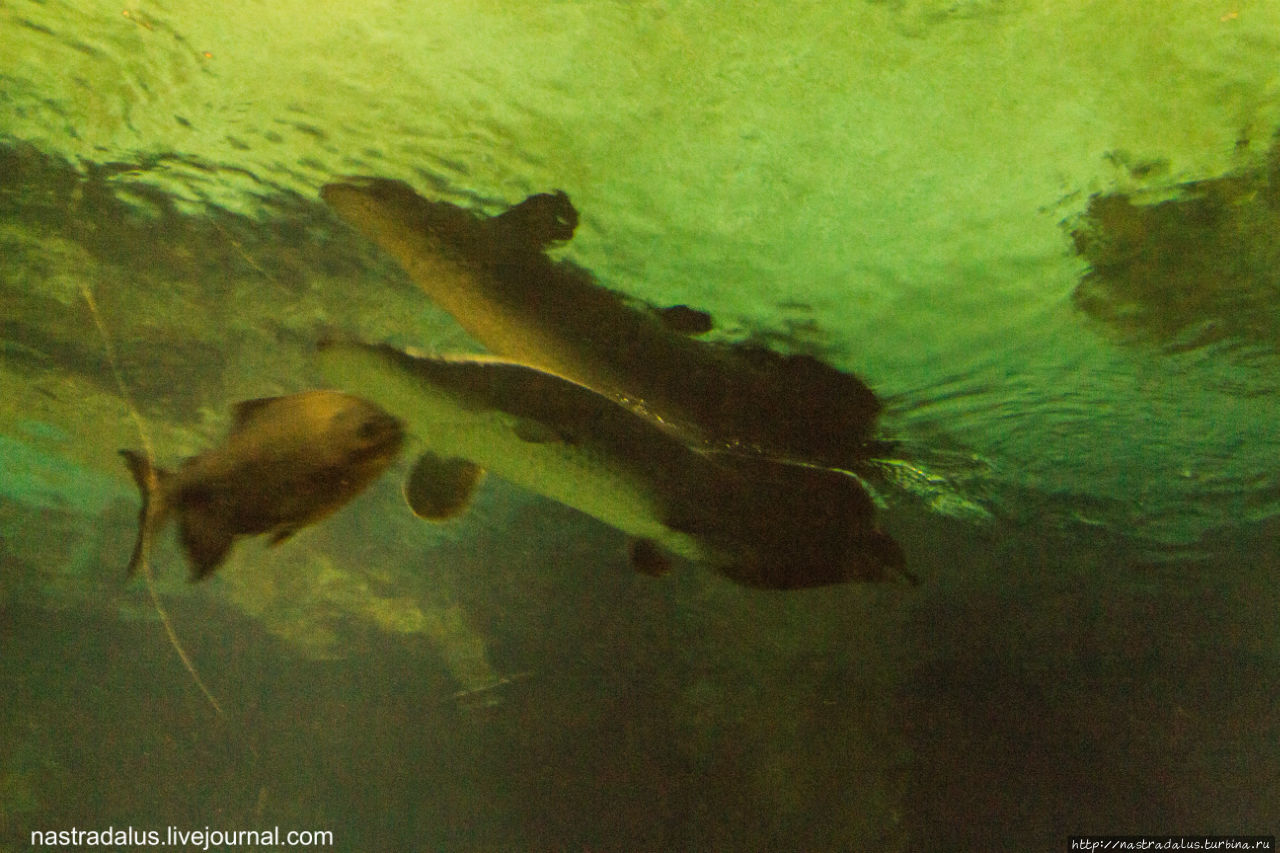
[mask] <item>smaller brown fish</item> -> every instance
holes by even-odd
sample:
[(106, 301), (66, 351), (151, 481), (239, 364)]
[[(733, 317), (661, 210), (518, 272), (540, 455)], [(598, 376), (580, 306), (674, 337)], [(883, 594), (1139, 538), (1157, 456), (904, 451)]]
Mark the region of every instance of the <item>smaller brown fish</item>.
[(390, 465), (402, 447), (405, 432), (400, 421), (366, 400), (337, 391), (317, 390), (279, 397), (251, 400), (235, 405), (233, 424), (223, 444), (189, 459), (173, 472), (156, 468), (138, 452), (120, 450), (142, 494), (138, 536), (128, 569), (132, 577), (152, 537), (161, 531), (171, 514), (177, 516), (181, 540), (191, 565), (193, 582), (212, 574), (224, 560), (236, 536), (270, 534), (272, 545), (282, 542), (298, 530), (333, 513), (357, 496)]

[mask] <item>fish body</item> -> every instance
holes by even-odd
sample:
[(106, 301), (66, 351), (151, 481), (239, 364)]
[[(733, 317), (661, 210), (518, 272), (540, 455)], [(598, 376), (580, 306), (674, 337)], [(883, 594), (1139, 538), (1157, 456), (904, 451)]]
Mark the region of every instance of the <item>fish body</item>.
[[(325, 378), (336, 386), (358, 388), (406, 425), (431, 450), (412, 475), (407, 495), (432, 491), (428, 482), (437, 473), (451, 482), (476, 483), (476, 469), (485, 469), (520, 486), (581, 511), (634, 537), (632, 556), (639, 570), (660, 575), (665, 565), (656, 548), (708, 566), (747, 586), (786, 590), (854, 580), (878, 580), (902, 571), (901, 550), (875, 526), (874, 506), (856, 478), (842, 472), (698, 450), (649, 419), (579, 383), (531, 366), (485, 357), (450, 358), (417, 356), (386, 346), (331, 341), (321, 346), (319, 361)], [(430, 516), (456, 515), (456, 489), (439, 490), (451, 500), (426, 499)]]
[(422, 440), (436, 460), (465, 459), (517, 485), (577, 509), (638, 538), (657, 540), (668, 550), (695, 561), (712, 556), (694, 538), (665, 523), (662, 501), (678, 502), (689, 467), (699, 462), (694, 452), (677, 439), (588, 388), (541, 370), (486, 357), (453, 358), (413, 356), (390, 347), (347, 343), (323, 344), (319, 360), (325, 380), (337, 386), (359, 388), (405, 424), (407, 431)]
[(120, 450), (143, 497), (137, 541), (128, 568), (133, 575), (150, 541), (172, 516), (177, 518), (181, 540), (191, 565), (193, 581), (209, 576), (223, 562), (236, 536), (269, 534), (274, 545), (298, 530), (333, 513), (361, 492), (388, 467), (402, 448), (404, 433), (401, 423), (369, 401), (337, 391), (320, 390), (243, 402), (235, 406), (233, 425), (223, 443), (189, 459), (174, 471), (154, 468), (146, 458), (130, 450)]
[(402, 182), (383, 179), (354, 179), (324, 186), (320, 195), (341, 217), (391, 254), (414, 280), (473, 337), (496, 355), (552, 372), (639, 408), (706, 447), (729, 447), (818, 464), (850, 466), (865, 458), (880, 403), (865, 383), (806, 355), (784, 356), (762, 347), (721, 344), (696, 339), (711, 326), (709, 316), (684, 306), (655, 310), (597, 285), (589, 273), (567, 262), (554, 262), (543, 252), (549, 245), (571, 238), (579, 216), (564, 192), (534, 195), (495, 217), (481, 217), (448, 203), (427, 201)]

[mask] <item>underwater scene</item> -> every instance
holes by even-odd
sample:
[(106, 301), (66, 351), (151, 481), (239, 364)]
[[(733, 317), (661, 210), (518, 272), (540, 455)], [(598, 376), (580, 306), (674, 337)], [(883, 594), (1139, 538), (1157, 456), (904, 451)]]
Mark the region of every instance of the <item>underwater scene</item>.
[(423, 851), (1068, 851), (1079, 836), (1272, 837), (1280, 826), (1280, 1), (768, 0), (440, 0), (421, 2), (0, 0), (0, 851), (100, 849)]

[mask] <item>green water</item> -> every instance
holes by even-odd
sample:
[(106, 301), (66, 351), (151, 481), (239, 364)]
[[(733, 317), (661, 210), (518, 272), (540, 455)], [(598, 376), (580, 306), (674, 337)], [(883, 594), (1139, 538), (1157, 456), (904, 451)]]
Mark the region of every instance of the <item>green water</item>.
[[(17, 0), (0, 8), (0, 845), (25, 850), (29, 830), (101, 826), (332, 829), (338, 850), (1057, 850), (1079, 832), (1268, 832), (1278, 825), (1280, 459), (1280, 292), (1271, 266), (1280, 4), (863, 1), (858, 3), (491, 2), (120, 5)], [(531, 193), (564, 188), (583, 217), (575, 239), (557, 252), (633, 298), (709, 310), (718, 340), (754, 340), (816, 356), (864, 378), (886, 403), (881, 436), (898, 442), (896, 475), (876, 484), (886, 528), (903, 544), (920, 589), (851, 586), (776, 597), (742, 590), (694, 566), (659, 580), (631, 574), (622, 537), (564, 508), (491, 480), (465, 518), (441, 527), (406, 517), (393, 474), (337, 517), (276, 550), (246, 543), (214, 581), (192, 587), (168, 537), (155, 555), (159, 588), (200, 671), (229, 713), (216, 716), (170, 649), (142, 583), (123, 580), (137, 500), (115, 450), (141, 443), (85, 295), (89, 294), (158, 458), (169, 465), (214, 443), (235, 401), (315, 386), (310, 347), (329, 330), (443, 352), (478, 348), (393, 265), (317, 201), (319, 186), (347, 173), (403, 178), (427, 196), (491, 214)], [(1088, 313), (1073, 296), (1090, 267), (1071, 238), (1095, 195), (1125, 193), (1143, 206), (1210, 193), (1227, 200), (1196, 226), (1243, 295), (1188, 291), (1126, 311)], [(1145, 220), (1124, 219), (1103, 239), (1190, 248)], [(1211, 334), (1187, 343), (1150, 333), (1162, 311)], [(1231, 192), (1193, 184), (1227, 177)]]

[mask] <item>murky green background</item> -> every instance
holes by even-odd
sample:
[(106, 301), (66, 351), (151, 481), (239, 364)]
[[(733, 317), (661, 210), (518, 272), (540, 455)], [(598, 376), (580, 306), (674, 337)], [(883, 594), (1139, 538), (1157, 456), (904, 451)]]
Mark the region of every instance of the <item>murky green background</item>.
[[(1280, 2), (763, 2), (107, 3), (0, 1), (0, 850), (27, 850), (31, 829), (134, 827), (332, 829), (339, 850), (1059, 850), (1082, 832), (1272, 832), (1280, 821), (1280, 472), (1280, 259), (1274, 246), (1280, 208)], [(901, 480), (882, 487), (885, 525), (904, 545), (921, 588), (849, 587), (783, 595), (752, 593), (690, 566), (660, 581), (630, 574), (621, 535), (494, 480), (465, 519), (439, 528), (409, 517), (390, 476), (343, 513), (276, 550), (246, 542), (212, 582), (188, 586), (176, 547), (156, 555), (157, 584), (180, 636), (227, 714), (215, 715), (171, 649), (142, 582), (124, 582), (137, 498), (115, 451), (139, 442), (85, 295), (91, 296), (161, 462), (175, 462), (217, 440), (233, 401), (315, 386), (309, 348), (326, 329), (448, 351), (475, 347), (401, 272), (318, 203), (318, 186), (346, 173), (404, 178), (427, 195), (490, 214), (530, 193), (564, 188), (583, 217), (564, 253), (610, 287), (660, 305), (686, 303), (712, 312), (719, 337), (815, 354), (866, 379), (888, 403), (881, 433), (900, 442)]]

